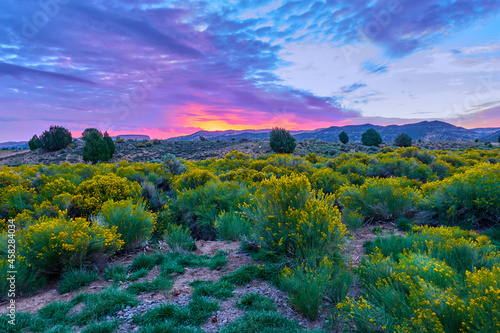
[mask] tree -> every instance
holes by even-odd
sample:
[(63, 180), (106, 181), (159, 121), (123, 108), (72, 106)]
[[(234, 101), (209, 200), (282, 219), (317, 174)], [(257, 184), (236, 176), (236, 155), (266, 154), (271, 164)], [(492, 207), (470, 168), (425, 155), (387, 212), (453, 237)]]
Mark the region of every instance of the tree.
[(109, 158), (112, 158), (115, 152), (115, 144), (112, 139), (107, 132), (106, 130), (103, 137), (104, 142), (106, 145), (108, 150)]
[(372, 128), (371, 128), (366, 131), (366, 132), (362, 134), (362, 141), (363, 145), (370, 146), (377, 146), (382, 143), (382, 139), (379, 133), (377, 132)]
[(293, 153), (296, 146), (296, 139), (287, 131), (283, 128), (273, 128), (270, 134), (270, 145), (273, 151), (277, 153)]
[[(103, 136), (100, 131), (91, 129), (88, 130), (85, 136), (85, 145), (83, 151), (83, 160), (86, 162), (90, 161), (94, 164), (100, 161), (104, 162), (109, 160), (113, 156), (108, 145), (107, 140)], [(114, 144), (111, 140), (111, 142), (114, 149)], [(111, 139), (108, 134), (109, 141)]]
[(95, 128), (88, 128), (84, 130), (82, 134), (82, 140), (84, 140), (85, 141), (88, 136), (92, 133), (98, 132), (99, 133), (101, 132)]
[(349, 138), (346, 132), (344, 131), (342, 131), (339, 135), (339, 139), (343, 144), (347, 144), (349, 142)]
[(50, 126), (49, 131), (44, 131), (40, 137), (41, 144), (41, 148), (47, 151), (55, 151), (66, 148), (72, 141), (72, 136), (70, 132), (66, 128), (59, 126)]
[(500, 136), (499, 134), (498, 141), (500, 144)]
[(395, 139), (394, 144), (395, 146), (402, 147), (409, 147), (412, 145), (412, 141), (411, 137), (404, 133), (402, 133), (398, 135), (399, 136)]
[(37, 135), (34, 135), (30, 141), (28, 143), (30, 150), (33, 150), (31, 151), (38, 149), (42, 147), (42, 143), (40, 139), (39, 139)]

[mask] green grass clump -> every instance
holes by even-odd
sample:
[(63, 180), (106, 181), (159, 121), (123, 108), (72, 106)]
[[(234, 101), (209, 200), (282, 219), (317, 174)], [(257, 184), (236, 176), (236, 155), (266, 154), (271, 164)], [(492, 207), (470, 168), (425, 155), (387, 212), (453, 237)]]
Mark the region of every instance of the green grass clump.
[(67, 302), (55, 302), (47, 305), (42, 308), (38, 311), (38, 314), (41, 319), (55, 321), (53, 322), (63, 324), (69, 322), (70, 320), (66, 314), (70, 311), (74, 304)]
[(254, 279), (258, 278), (260, 272), (259, 268), (253, 265), (247, 265), (236, 270), (229, 274), (222, 277), (220, 281), (225, 281), (235, 285), (241, 286), (247, 284)]
[(223, 251), (218, 251), (218, 253), (211, 258), (208, 262), (208, 268), (212, 270), (219, 270), (226, 265), (228, 261), (227, 257), (227, 253)]
[(276, 312), (252, 311), (234, 321), (220, 330), (220, 333), (264, 332), (267, 333), (276, 332), (280, 332), (295, 333), (302, 332), (298, 324), (290, 320), (285, 318)]
[(83, 333), (113, 333), (118, 327), (118, 321), (115, 321), (111, 322), (92, 323), (80, 332)]
[(141, 253), (137, 256), (134, 259), (129, 269), (133, 272), (137, 271), (141, 269), (147, 269), (148, 271), (155, 267), (157, 265), (161, 264), (164, 260), (165, 259), (163, 255), (159, 253), (149, 255)]
[(208, 297), (213, 297), (217, 299), (226, 299), (232, 296), (232, 291), (233, 293), (234, 287), (230, 283), (222, 281), (217, 282), (209, 281), (204, 281), (196, 280), (189, 285), (193, 286), (195, 288), (193, 292), (192, 297), (201, 297), (199, 296)]
[(160, 275), (155, 277), (151, 283), (148, 281), (141, 282), (132, 284), (128, 286), (127, 291), (133, 294), (140, 294), (141, 292), (154, 291), (160, 291), (158, 290), (166, 291), (170, 290), (174, 284), (170, 278)]
[(126, 266), (122, 265), (114, 265), (106, 268), (103, 273), (103, 278), (108, 281), (111, 280), (115, 282), (119, 282), (119, 281), (123, 282), (127, 280), (127, 272), (128, 270)]
[(142, 327), (138, 332), (141, 333), (200, 333), (204, 332), (201, 329), (189, 327), (184, 326), (180, 327), (173, 323), (170, 322), (168, 323), (149, 324)]
[(148, 274), (150, 270), (147, 268), (142, 268), (135, 271), (128, 276), (127, 279), (129, 281), (135, 281), (139, 279), (140, 278), (144, 277)]
[(243, 296), (241, 300), (237, 303), (237, 307), (247, 310), (268, 311), (275, 311), (276, 309), (274, 302), (270, 299), (259, 294), (255, 293), (251, 293)]
[(73, 322), (80, 325), (86, 324), (90, 321), (100, 320), (107, 316), (114, 316), (118, 311), (122, 310), (128, 306), (134, 307), (138, 305), (139, 301), (132, 295), (126, 292), (113, 288), (108, 288), (97, 294), (80, 294), (72, 301), (75, 305), (81, 302), (85, 303), (85, 306), (80, 313), (73, 318)]
[(59, 293), (62, 294), (70, 292), (84, 286), (90, 285), (90, 284), (98, 279), (98, 275), (97, 272), (86, 269), (77, 270), (73, 269), (68, 271), (63, 274), (59, 283), (58, 288)]

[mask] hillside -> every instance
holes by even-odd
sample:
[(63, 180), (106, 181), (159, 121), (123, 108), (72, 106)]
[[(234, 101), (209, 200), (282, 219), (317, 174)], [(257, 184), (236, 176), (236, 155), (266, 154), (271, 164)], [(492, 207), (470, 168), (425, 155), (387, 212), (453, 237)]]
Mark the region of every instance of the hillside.
[[(498, 128), (489, 128), (467, 129), (449, 124), (441, 121), (425, 121), (417, 123), (402, 125), (394, 125), (382, 126), (369, 124), (357, 125), (337, 126), (309, 131), (291, 131), (291, 134), (298, 140), (304, 140), (315, 139), (327, 142), (338, 142), (338, 135), (344, 130), (349, 136), (351, 142), (361, 142), (361, 136), (367, 129), (372, 128), (380, 133), (384, 142), (391, 142), (401, 133), (406, 133), (416, 141), (420, 140), (425, 141), (471, 141), (477, 139), (484, 141), (494, 141), (481, 138), (491, 136), (491, 133), (498, 131)], [(225, 141), (234, 139), (237, 140), (244, 138), (251, 140), (261, 140), (269, 138), (270, 129), (265, 130), (217, 131), (200, 131), (190, 135), (177, 137), (169, 139), (169, 141), (198, 141), (201, 135), (209, 140), (218, 140)]]

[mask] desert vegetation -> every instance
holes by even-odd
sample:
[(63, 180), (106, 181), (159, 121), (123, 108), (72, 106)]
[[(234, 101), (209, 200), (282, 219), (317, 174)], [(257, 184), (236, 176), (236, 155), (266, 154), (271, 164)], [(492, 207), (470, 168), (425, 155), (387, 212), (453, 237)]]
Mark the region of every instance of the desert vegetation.
[[(375, 147), (364, 152), (339, 152), (333, 155), (310, 152), (302, 157), (289, 154), (265, 154), (255, 157), (235, 150), (220, 158), (191, 161), (169, 155), (147, 162), (37, 164), (0, 167), (1, 268), (0, 295), (6, 296), (8, 288), (8, 219), (14, 219), (16, 224), (16, 294), (25, 297), (55, 285), (60, 294), (76, 293), (67, 300), (48, 304), (33, 313), (18, 311), (16, 327), (8, 326), (6, 314), (1, 319), (0, 327), (7, 332), (115, 332), (133, 327), (141, 332), (187, 332), (214, 331), (218, 311), (230, 303), (241, 314), (216, 327), (222, 332), (303, 331), (316, 327), (316, 331), (361, 332), (499, 332), (500, 276), (500, 149), (430, 150), (413, 147)], [(145, 295), (168, 292), (193, 268), (218, 273), (217, 278), (190, 281), (190, 297), (185, 303), (165, 302), (144, 308)], [(216, 241), (240, 242), (240, 251), (250, 260), (244, 266), (229, 269), (227, 251), (206, 255), (194, 252), (203, 242)], [(276, 302), (262, 294), (242, 291), (242, 286), (250, 286), (255, 281), (266, 284), (285, 294), (292, 308), (303, 317), (303, 321), (292, 320), (277, 310)], [(358, 263), (354, 261), (352, 243), (366, 230), (372, 235), (364, 247), (366, 254)], [(78, 292), (97, 281), (108, 284), (98, 293)], [(142, 308), (127, 320), (120, 313)], [(285, 133), (277, 132), (287, 145), (295, 147)], [(379, 136), (374, 135), (367, 144), (377, 144)], [(132, 256), (130, 262), (115, 261), (124, 256)]]

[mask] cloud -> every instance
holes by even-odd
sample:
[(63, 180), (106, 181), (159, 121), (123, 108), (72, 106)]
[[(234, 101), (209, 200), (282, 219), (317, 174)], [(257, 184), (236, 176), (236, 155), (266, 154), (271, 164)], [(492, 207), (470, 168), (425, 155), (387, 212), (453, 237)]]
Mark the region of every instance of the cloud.
[(367, 61), (363, 63), (362, 69), (370, 74), (380, 74), (385, 73), (388, 71), (388, 67), (382, 64), (376, 64), (370, 61)]
[(360, 83), (356, 83), (349, 86), (345, 86), (341, 88), (341, 90), (342, 92), (347, 94), (355, 91), (359, 89), (367, 86), (366, 84)]

